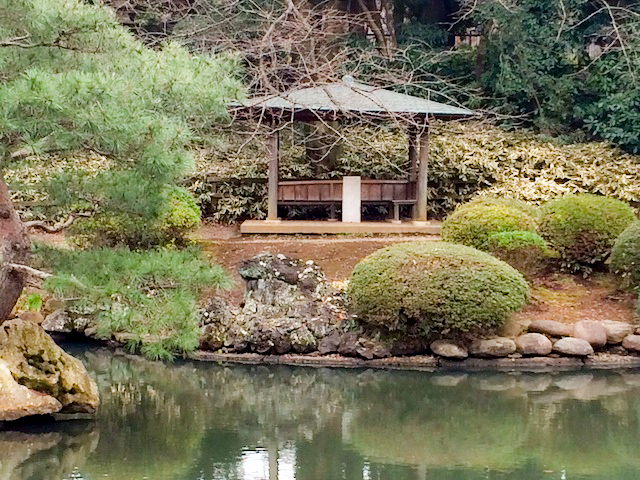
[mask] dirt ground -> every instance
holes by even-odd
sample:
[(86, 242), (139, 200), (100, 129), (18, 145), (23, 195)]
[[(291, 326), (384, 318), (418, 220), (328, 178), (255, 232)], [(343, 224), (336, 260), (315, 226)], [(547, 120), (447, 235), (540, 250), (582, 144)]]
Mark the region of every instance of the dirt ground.
[[(238, 227), (205, 225), (194, 236), (209, 257), (227, 269), (233, 275), (234, 287), (221, 295), (237, 305), (242, 301), (244, 285), (236, 270), (240, 262), (262, 252), (278, 253), (305, 260), (314, 260), (323, 270), (330, 281), (343, 281), (347, 279), (356, 263), (375, 250), (394, 243), (410, 241), (437, 241), (439, 237), (422, 235), (406, 236), (391, 235), (387, 236), (330, 235), (324, 236), (292, 235), (240, 235)], [(516, 331), (536, 319), (547, 319), (570, 323), (583, 319), (624, 321), (634, 324), (637, 320), (634, 315), (634, 295), (618, 290), (613, 276), (598, 274), (589, 279), (563, 274), (555, 274), (532, 282), (532, 302), (514, 317), (511, 328)], [(64, 237), (60, 235), (35, 234), (34, 239), (60, 245), (64, 244)]]
[(222, 296), (237, 304), (241, 302), (244, 290), (243, 281), (237, 272), (238, 265), (244, 260), (264, 252), (284, 255), (305, 260), (312, 260), (321, 267), (330, 281), (343, 281), (348, 278), (356, 263), (371, 253), (383, 247), (394, 243), (412, 241), (439, 240), (437, 236), (422, 235), (402, 236), (397, 235), (383, 236), (335, 235), (320, 236), (310, 235), (240, 235), (238, 228), (206, 225), (193, 237), (203, 245), (204, 250), (212, 259), (226, 268), (234, 277), (234, 287), (232, 291), (224, 293)]
[[(272, 236), (262, 235), (242, 236), (234, 227), (205, 226), (199, 233), (198, 237), (206, 252), (234, 274), (235, 288), (223, 296), (235, 303), (242, 301), (243, 283), (237, 272), (237, 266), (243, 260), (262, 252), (280, 253), (305, 260), (313, 260), (320, 266), (331, 281), (343, 281), (348, 278), (353, 268), (361, 259), (378, 249), (394, 243), (410, 241), (438, 241), (438, 236), (355, 236), (351, 235), (331, 236)], [(618, 289), (614, 278), (600, 273), (588, 279), (565, 274), (555, 274), (532, 282), (532, 302), (514, 317), (511, 328), (516, 331), (536, 319), (548, 319), (570, 324), (585, 319), (636, 322), (634, 311), (635, 295)]]

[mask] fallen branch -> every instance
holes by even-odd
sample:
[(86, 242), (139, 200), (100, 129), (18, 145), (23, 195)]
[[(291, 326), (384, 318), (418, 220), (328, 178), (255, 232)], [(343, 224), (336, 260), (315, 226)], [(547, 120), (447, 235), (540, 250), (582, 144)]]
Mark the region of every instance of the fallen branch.
[(6, 266), (16, 271), (23, 273), (28, 276), (34, 278), (41, 280), (45, 280), (53, 276), (52, 274), (27, 266), (27, 265), (11, 263), (7, 263)]
[(24, 222), (25, 227), (30, 228), (38, 228), (43, 230), (49, 233), (57, 233), (70, 226), (77, 218), (82, 217), (89, 217), (92, 215), (89, 213), (73, 213), (75, 214), (70, 214), (66, 221), (62, 223), (55, 226), (51, 226), (47, 225), (44, 221), (30, 221)]

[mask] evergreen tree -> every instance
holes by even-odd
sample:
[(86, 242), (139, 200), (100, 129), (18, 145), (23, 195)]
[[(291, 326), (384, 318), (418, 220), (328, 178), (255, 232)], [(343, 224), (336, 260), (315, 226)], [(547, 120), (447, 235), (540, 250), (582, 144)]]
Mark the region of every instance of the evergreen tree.
[[(41, 153), (92, 149), (107, 155), (113, 161), (111, 170), (91, 174), (79, 171), (71, 172), (53, 182), (58, 199), (69, 201), (83, 200), (100, 212), (126, 214), (141, 228), (157, 221), (175, 188), (175, 180), (194, 166), (188, 147), (201, 130), (226, 117), (225, 102), (242, 94), (242, 88), (236, 77), (238, 66), (233, 57), (195, 56), (173, 42), (160, 50), (152, 50), (144, 46), (117, 22), (112, 11), (108, 7), (86, 4), (79, 0), (0, 0), (0, 172), (15, 158)], [(16, 219), (0, 174), (0, 217), (5, 220)], [(15, 248), (3, 248), (0, 262), (7, 273), (6, 263), (25, 259), (8, 253)], [(13, 304), (15, 294), (7, 295), (8, 281), (0, 287), (0, 303)], [(5, 232), (21, 230), (2, 226), (0, 243), (15, 245), (15, 239), (9, 240)], [(0, 313), (8, 314), (6, 306)]]

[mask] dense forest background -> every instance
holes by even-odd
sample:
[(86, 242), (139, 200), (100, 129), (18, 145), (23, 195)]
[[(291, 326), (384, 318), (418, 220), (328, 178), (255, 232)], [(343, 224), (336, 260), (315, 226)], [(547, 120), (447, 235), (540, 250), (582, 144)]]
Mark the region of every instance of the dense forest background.
[(148, 45), (156, 47), (174, 38), (196, 52), (234, 51), (241, 56), (245, 66), (245, 83), (252, 93), (283, 90), (302, 84), (335, 80), (347, 73), (359, 80), (442, 101), (458, 103), (476, 109), (505, 126), (534, 127), (537, 131), (573, 141), (605, 140), (632, 153), (640, 152), (640, 5), (627, 0), (215, 0), (103, 0), (115, 9), (120, 21)]
[[(335, 81), (346, 75), (377, 86), (474, 109), (482, 115), (467, 125), (432, 123), (429, 183), (429, 214), (441, 219), (461, 202), (481, 193), (518, 198), (538, 204), (555, 196), (579, 191), (610, 195), (638, 205), (640, 189), (637, 185), (640, 145), (640, 3), (626, 0), (84, 0), (0, 2), (6, 25), (0, 23), (0, 85), (6, 102), (1, 127), (4, 175), (23, 220), (64, 220), (70, 212), (84, 211), (95, 217), (104, 212), (133, 212), (134, 217), (157, 218), (168, 199), (176, 199), (176, 182), (194, 194), (204, 216), (227, 222), (265, 216), (266, 149), (262, 130), (252, 123), (230, 121), (224, 106), (234, 98), (283, 92), (296, 87)], [(353, 174), (371, 178), (401, 178), (407, 174), (407, 138), (400, 126), (365, 123), (346, 125), (286, 125), (281, 132), (281, 178), (323, 178)], [(126, 48), (103, 45), (115, 29), (129, 29)], [(78, 10), (77, 4), (102, 12), (85, 25), (68, 12)], [(109, 74), (88, 80), (83, 62)], [(67, 57), (82, 67), (79, 72), (64, 72), (73, 65)], [(66, 106), (62, 113), (48, 107), (52, 103)], [(81, 86), (93, 82), (107, 93)], [(152, 135), (144, 135), (148, 125), (155, 125)], [(53, 69), (45, 77), (39, 69)]]

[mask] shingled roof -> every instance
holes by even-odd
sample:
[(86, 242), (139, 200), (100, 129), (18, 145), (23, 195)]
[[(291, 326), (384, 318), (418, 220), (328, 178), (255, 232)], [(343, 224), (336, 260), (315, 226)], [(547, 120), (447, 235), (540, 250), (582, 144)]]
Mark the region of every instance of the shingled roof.
[(473, 111), (420, 98), (357, 82), (347, 75), (340, 82), (318, 86), (296, 89), (281, 95), (255, 97), (242, 102), (232, 104), (232, 109), (239, 112), (257, 114), (261, 111), (270, 115), (292, 115), (296, 117), (350, 116), (363, 115), (379, 117), (397, 117), (401, 116), (447, 118), (460, 118), (476, 115)]

